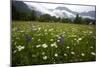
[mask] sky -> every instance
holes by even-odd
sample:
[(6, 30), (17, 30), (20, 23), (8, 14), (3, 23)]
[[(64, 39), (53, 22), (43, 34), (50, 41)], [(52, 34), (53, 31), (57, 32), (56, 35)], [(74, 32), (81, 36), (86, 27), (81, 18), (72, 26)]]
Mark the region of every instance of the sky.
[[(41, 6), (41, 7), (47, 8), (47, 9), (53, 9), (59, 6), (63, 6), (63, 7), (66, 7), (74, 11), (76, 11), (76, 12), (88, 12), (88, 11), (94, 11), (95, 10), (95, 6), (83, 6), (83, 5), (66, 5), (66, 4), (46, 4), (46, 3), (33, 3), (33, 2), (24, 2), (28, 4), (34, 6), (35, 5), (35, 6), (39, 6), (40, 7)], [(79, 0), (20, 0), (20, 1), (40, 1), (40, 2), (56, 2), (57, 3), (85, 4), (84, 1), (86, 1), (84, 0), (84, 1), (82, 0), (83, 1), (83, 3), (80, 2), (76, 3), (74, 1), (79, 1)], [(89, 3), (91, 2), (92, 3), (92, 1), (94, 1), (94, 0), (87, 0), (87, 3), (89, 1)], [(91, 5), (91, 4), (86, 4), (86, 5)], [(93, 4), (92, 5), (93, 5)]]
[(85, 4), (92, 5), (96, 5), (96, 0), (19, 0), (22, 1), (35, 1), (48, 2), (53, 2), (62, 3), (66, 3), (79, 4)]

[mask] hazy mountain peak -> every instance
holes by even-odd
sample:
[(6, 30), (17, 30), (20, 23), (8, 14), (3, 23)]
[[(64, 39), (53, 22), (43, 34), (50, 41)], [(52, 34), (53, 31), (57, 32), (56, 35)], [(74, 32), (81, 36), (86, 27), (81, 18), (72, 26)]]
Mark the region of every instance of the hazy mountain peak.
[(69, 8), (62, 6), (58, 6), (60, 7), (56, 7), (55, 9), (60, 10), (64, 10), (71, 11)]

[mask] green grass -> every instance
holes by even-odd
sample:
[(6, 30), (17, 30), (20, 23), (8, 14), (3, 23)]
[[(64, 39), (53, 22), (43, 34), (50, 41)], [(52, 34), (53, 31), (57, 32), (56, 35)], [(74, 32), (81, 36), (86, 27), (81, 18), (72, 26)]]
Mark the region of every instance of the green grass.
[[(84, 25), (74, 24), (56, 23), (51, 23), (41, 22), (19, 21), (13, 21), (12, 24), (12, 57), (12, 64), (15, 65), (29, 65), (46, 64), (52, 64), (65, 63), (80, 62), (91, 61), (95, 61), (96, 53), (96, 32), (95, 25)], [(63, 39), (62, 41), (59, 39)]]

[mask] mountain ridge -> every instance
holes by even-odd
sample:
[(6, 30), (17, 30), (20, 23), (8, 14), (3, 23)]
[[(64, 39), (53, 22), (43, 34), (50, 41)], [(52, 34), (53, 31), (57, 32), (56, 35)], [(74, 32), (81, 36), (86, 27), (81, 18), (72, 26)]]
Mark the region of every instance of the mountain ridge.
[(24, 12), (29, 13), (33, 10), (36, 12), (38, 16), (39, 16), (43, 14), (48, 14), (52, 16), (60, 17), (64, 17), (67, 18), (65, 17), (70, 18), (75, 18), (76, 14), (79, 14), (81, 17), (86, 18), (95, 19), (95, 17), (96, 11), (80, 12), (82, 13), (74, 11), (70, 9), (67, 7), (63, 6), (59, 6), (54, 9), (48, 9), (44, 7), (41, 7), (43, 6), (38, 4), (38, 6), (36, 5), (33, 6), (25, 3), (21, 1), (20, 2), (14, 1), (16, 2), (12, 2), (13, 6), (16, 7), (17, 10)]

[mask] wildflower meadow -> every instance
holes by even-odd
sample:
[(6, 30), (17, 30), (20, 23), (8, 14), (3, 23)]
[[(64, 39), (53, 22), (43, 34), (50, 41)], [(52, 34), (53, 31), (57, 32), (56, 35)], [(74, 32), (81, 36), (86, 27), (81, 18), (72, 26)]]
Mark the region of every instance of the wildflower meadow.
[(12, 65), (30, 65), (47, 64), (52, 64), (65, 63), (82, 62), (91, 61), (95, 61), (96, 53), (96, 30), (95, 25), (88, 25), (82, 24), (84, 25), (79, 24), (63, 23), (56, 22), (58, 23), (40, 22), (42, 23), (35, 21), (11, 21), (13, 22), (12, 25), (11, 35), (12, 55)]

